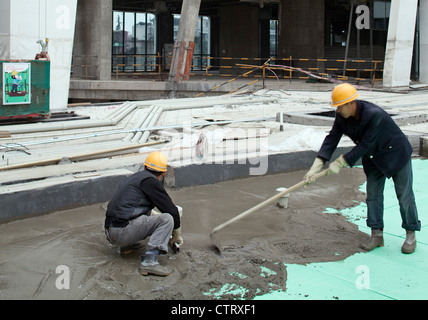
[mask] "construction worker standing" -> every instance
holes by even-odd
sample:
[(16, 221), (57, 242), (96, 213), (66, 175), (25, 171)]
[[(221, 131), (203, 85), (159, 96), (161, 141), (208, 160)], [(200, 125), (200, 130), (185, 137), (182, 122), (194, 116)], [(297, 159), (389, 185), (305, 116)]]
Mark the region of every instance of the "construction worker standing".
[[(183, 244), (181, 233), (180, 217), (178, 209), (164, 188), (161, 182), (167, 170), (167, 158), (162, 152), (152, 152), (146, 159), (144, 163), (144, 170), (136, 173), (129, 177), (121, 184), (108, 205), (106, 212), (105, 225), (106, 237), (112, 244), (123, 248), (132, 246), (140, 241), (150, 237), (145, 254), (143, 255), (139, 270), (140, 274), (147, 275), (167, 276), (172, 272), (157, 261), (158, 254), (164, 254), (168, 253), (168, 247), (179, 246)], [(152, 210), (155, 206), (162, 214), (152, 214)]]
[(415, 252), (416, 242), (415, 231), (420, 231), (422, 225), (418, 219), (418, 214), (413, 191), (413, 179), (411, 159), (412, 148), (407, 138), (388, 113), (375, 104), (357, 99), (359, 95), (355, 87), (346, 82), (335, 87), (332, 93), (332, 107), (336, 108), (336, 117), (331, 130), (325, 139), (311, 168), (304, 177), (307, 183), (313, 182), (313, 178), (316, 173), (320, 172), (326, 161), (329, 161), (343, 134), (351, 138), (356, 145), (352, 150), (330, 163), (329, 168), (329, 173), (339, 173), (340, 169), (347, 166), (352, 167), (361, 157), (363, 166), (367, 179), (367, 224), (371, 229), (371, 236), (367, 244), (361, 246), (364, 250), (369, 251), (384, 245), (383, 233), (384, 193), (385, 180), (392, 177), (399, 204), (402, 221), (402, 226), (406, 231), (406, 239), (401, 249), (403, 253), (409, 254)]

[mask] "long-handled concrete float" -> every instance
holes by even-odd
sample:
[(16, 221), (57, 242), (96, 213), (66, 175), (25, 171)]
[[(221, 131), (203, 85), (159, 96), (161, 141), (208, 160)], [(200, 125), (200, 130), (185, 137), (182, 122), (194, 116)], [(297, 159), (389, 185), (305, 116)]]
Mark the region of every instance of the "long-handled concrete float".
[[(238, 215), (215, 227), (212, 231), (210, 235), (211, 240), (220, 252), (223, 251), (221, 247), (214, 237), (215, 234), (229, 225), (242, 219), (248, 215), (255, 212), (268, 205), (272, 203), (285, 195), (298, 189), (308, 184), (306, 183), (308, 182), (302, 181), (266, 200)], [(326, 169), (314, 176), (314, 181), (321, 177), (326, 176), (330, 169)]]

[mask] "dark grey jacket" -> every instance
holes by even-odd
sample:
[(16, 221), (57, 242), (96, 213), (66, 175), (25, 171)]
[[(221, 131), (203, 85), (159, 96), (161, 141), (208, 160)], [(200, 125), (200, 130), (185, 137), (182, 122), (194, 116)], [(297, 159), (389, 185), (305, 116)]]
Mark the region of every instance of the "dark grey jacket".
[(154, 207), (157, 207), (161, 213), (170, 213), (174, 219), (174, 229), (180, 228), (180, 220), (179, 213), (177, 208), (157, 177), (148, 170), (144, 170), (134, 174), (126, 179), (119, 187), (107, 207), (105, 223), (105, 228), (110, 227), (125, 227), (129, 221), (143, 215), (149, 214)]
[(356, 145), (353, 149), (344, 155), (346, 162), (352, 167), (361, 157), (365, 172), (368, 173), (371, 168), (377, 167), (388, 179), (401, 169), (410, 160), (412, 153), (412, 147), (407, 138), (388, 113), (378, 106), (367, 101), (357, 100), (357, 113), (356, 117), (351, 117), (347, 119), (343, 118), (340, 114), (336, 113), (335, 121), (329, 134), (325, 139), (317, 156), (327, 161), (329, 161), (343, 134), (351, 138)]

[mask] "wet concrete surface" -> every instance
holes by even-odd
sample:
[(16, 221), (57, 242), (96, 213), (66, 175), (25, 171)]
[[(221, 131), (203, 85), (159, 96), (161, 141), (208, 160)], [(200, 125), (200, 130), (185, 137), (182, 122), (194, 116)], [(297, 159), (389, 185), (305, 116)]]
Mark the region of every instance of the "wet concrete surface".
[[(184, 243), (179, 253), (160, 256), (160, 262), (173, 269), (173, 273), (165, 278), (151, 276), (143, 277), (138, 272), (140, 257), (144, 252), (147, 240), (141, 241), (142, 248), (123, 257), (106, 241), (103, 228), (105, 214), (102, 203), (9, 222), (0, 225), (0, 299), (216, 299), (250, 299), (274, 290), (287, 290), (287, 271), (284, 263), (304, 264), (318, 262), (343, 260), (349, 256), (361, 251), (358, 245), (368, 237), (340, 214), (325, 213), (326, 207), (340, 209), (357, 205), (366, 198), (359, 188), (366, 178), (361, 168), (342, 169), (340, 174), (321, 178), (315, 183), (291, 193), (288, 208), (283, 209), (270, 205), (229, 226), (215, 234), (215, 240), (224, 249), (220, 255), (209, 236), (213, 228), (274, 195), (278, 187), (289, 187), (301, 181), (305, 172), (285, 173), (223, 182), (211, 185), (168, 190), (175, 203), (183, 208), (182, 224)], [(221, 288), (227, 284), (243, 289), (221, 293)]]

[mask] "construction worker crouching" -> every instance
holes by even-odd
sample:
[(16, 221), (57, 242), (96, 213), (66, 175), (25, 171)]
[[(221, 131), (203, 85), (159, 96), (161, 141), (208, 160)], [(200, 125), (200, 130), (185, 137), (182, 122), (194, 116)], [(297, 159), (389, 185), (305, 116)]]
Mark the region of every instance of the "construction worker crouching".
[(378, 106), (372, 103), (357, 99), (359, 94), (355, 87), (347, 83), (342, 83), (334, 88), (332, 92), (332, 107), (336, 108), (336, 117), (331, 130), (325, 139), (311, 168), (304, 177), (307, 183), (313, 182), (315, 174), (320, 172), (326, 161), (329, 161), (343, 134), (351, 138), (356, 145), (348, 152), (329, 164), (330, 173), (339, 173), (340, 169), (347, 166), (353, 166), (361, 157), (363, 166), (367, 179), (367, 224), (371, 229), (371, 236), (368, 242), (361, 246), (364, 250), (369, 251), (384, 245), (383, 233), (384, 223), (383, 219), (384, 209), (384, 188), (386, 178), (392, 178), (399, 204), (402, 221), (402, 226), (406, 231), (406, 239), (400, 251), (407, 254), (414, 253), (416, 246), (415, 231), (420, 231), (421, 223), (418, 219), (418, 214), (413, 191), (413, 179), (411, 158), (412, 152), (412, 147), (407, 138), (388, 113)]
[[(181, 235), (181, 226), (180, 215), (177, 207), (173, 202), (163, 186), (163, 178), (167, 170), (167, 158), (162, 152), (152, 152), (146, 159), (144, 163), (144, 170), (136, 173), (127, 178), (119, 187), (107, 207), (104, 227), (108, 241), (114, 245), (120, 247), (122, 251), (134, 246), (140, 241), (150, 237), (145, 254), (143, 255), (139, 269), (140, 274), (147, 275), (168, 276), (172, 271), (158, 263), (158, 254), (166, 254), (168, 250), (168, 245), (172, 248), (177, 248), (183, 244), (183, 239)], [(151, 214), (155, 206), (161, 214)]]

